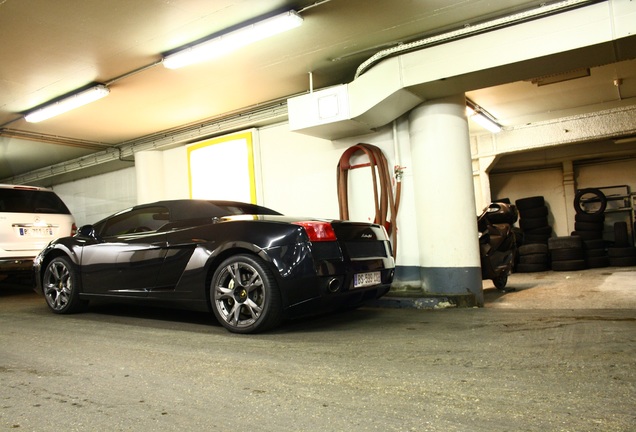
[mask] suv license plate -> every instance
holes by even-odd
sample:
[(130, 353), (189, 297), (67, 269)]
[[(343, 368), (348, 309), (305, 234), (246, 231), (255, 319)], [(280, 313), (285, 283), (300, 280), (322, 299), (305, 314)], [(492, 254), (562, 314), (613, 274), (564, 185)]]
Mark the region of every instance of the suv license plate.
[(381, 283), (381, 274), (378, 270), (378, 272), (374, 272), (354, 274), (354, 288), (359, 288), (369, 286), (376, 285)]
[(53, 236), (53, 229), (46, 227), (44, 228), (19, 228), (19, 232), (20, 236), (39, 237), (46, 237)]

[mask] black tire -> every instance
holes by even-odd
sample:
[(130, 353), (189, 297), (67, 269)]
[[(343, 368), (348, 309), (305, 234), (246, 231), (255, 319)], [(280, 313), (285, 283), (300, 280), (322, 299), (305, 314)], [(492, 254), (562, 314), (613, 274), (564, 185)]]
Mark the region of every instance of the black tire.
[(551, 260), (553, 264), (556, 261), (579, 260), (582, 260), (586, 258), (585, 252), (582, 248), (569, 248), (553, 249), (551, 252)]
[(597, 257), (587, 257), (585, 261), (589, 269), (590, 268), (602, 268), (610, 266), (610, 261), (609, 257), (605, 256), (601, 256)]
[(583, 270), (587, 269), (587, 265), (584, 259), (574, 260), (552, 261), (552, 270), (557, 271), (576, 271)]
[(532, 208), (541, 207), (545, 205), (545, 201), (543, 196), (535, 196), (529, 197), (519, 199), (514, 202), (520, 212), (524, 210)]
[(570, 234), (573, 236), (578, 237), (585, 241), (602, 239), (603, 235), (603, 231), (574, 231)]
[(628, 247), (630, 244), (627, 227), (627, 222), (615, 222), (613, 227), (614, 233), (614, 245), (617, 247)]
[(608, 257), (607, 250), (605, 249), (586, 249), (585, 252), (585, 257), (587, 258)]
[(210, 289), (210, 300), (213, 312), (218, 321), (231, 332), (243, 334), (261, 332), (272, 328), (280, 324), (282, 320), (282, 304), (281, 295), (273, 275), (263, 260), (255, 256), (244, 254), (240, 254), (227, 258), (216, 270), (212, 278)]
[(584, 249), (604, 249), (608, 246), (606, 241), (602, 239), (598, 239), (594, 240), (588, 240), (584, 241)]
[(575, 222), (575, 226), (574, 227), (576, 231), (598, 231), (602, 232), (604, 229), (604, 223), (602, 222)]
[(524, 234), (524, 244), (547, 244), (550, 237), (550, 234), (526, 234), (528, 233)]
[(537, 254), (533, 254), (523, 255), (519, 257), (519, 264), (542, 264), (546, 265), (549, 264), (549, 258), (548, 254), (541, 253)]
[[(586, 188), (578, 191), (577, 192), (574, 199), (574, 206), (576, 213), (580, 213), (601, 214), (605, 211), (607, 204), (607, 200), (603, 192), (598, 189), (594, 188)], [(594, 195), (599, 203), (599, 207), (592, 211), (588, 212), (583, 208), (582, 203), (586, 195)]]
[(550, 236), (552, 233), (552, 227), (548, 225), (547, 225), (536, 228), (525, 230), (525, 233), (531, 235), (545, 235)]
[(523, 211), (519, 211), (520, 214), (522, 218), (534, 218), (547, 217), (549, 212), (548, 211), (548, 207), (544, 205), (543, 206), (531, 208), (524, 209)]
[(534, 254), (548, 254), (548, 248), (546, 244), (526, 244), (518, 247), (518, 253), (520, 256)]
[(575, 248), (582, 248), (583, 244), (581, 237), (563, 236), (556, 237), (548, 239), (548, 246), (550, 250), (558, 249)]
[(547, 226), (549, 226), (547, 217), (533, 218), (524, 218), (522, 217), (519, 221), (519, 225), (524, 231), (531, 230)]
[(61, 314), (69, 314), (78, 312), (84, 309), (88, 303), (87, 301), (80, 299), (79, 295), (81, 290), (80, 282), (75, 269), (69, 258), (65, 256), (61, 256), (53, 259), (47, 264), (44, 272), (42, 284), (44, 296), (48, 306), (54, 313)]
[(527, 273), (542, 272), (547, 271), (551, 268), (546, 264), (523, 264), (519, 263), (515, 268), (516, 272), (521, 273)]
[(605, 221), (605, 213), (576, 213), (575, 216), (575, 222), (582, 222), (601, 223)]
[(619, 267), (636, 266), (636, 256), (628, 256), (626, 257), (609, 257), (610, 265), (610, 266)]
[(612, 258), (636, 257), (636, 247), (610, 247), (607, 251), (608, 257)]

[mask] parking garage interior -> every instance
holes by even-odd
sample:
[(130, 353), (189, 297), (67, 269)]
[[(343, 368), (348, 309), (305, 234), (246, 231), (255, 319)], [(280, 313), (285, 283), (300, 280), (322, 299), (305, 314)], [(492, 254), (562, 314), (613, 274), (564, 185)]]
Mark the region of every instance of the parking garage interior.
[[(615, 226), (626, 227), (627, 248), (634, 248), (636, 209), (636, 3), (628, 0), (586, 1), (386, 1), (382, 0), (162, 1), (61, 2), (8, 0), (0, 3), (3, 63), (0, 67), (0, 184), (47, 186), (64, 200), (79, 226), (96, 222), (120, 210), (140, 204), (169, 199), (231, 199), (266, 206), (287, 215), (310, 215), (327, 219), (340, 219), (337, 168), (343, 153), (361, 143), (377, 146), (389, 162), (392, 194), (400, 187), (400, 202), (387, 217), (394, 226), (396, 276), (389, 297), (410, 311), (421, 299), (436, 298), (435, 306), (467, 297), (463, 304), (486, 310), (494, 295), (481, 273), (476, 216), (494, 200), (511, 202), (540, 196), (545, 203), (552, 238), (571, 237), (575, 231), (579, 190), (601, 190), (606, 200), (601, 238), (610, 248), (617, 241)], [(292, 10), (301, 25), (218, 58), (174, 70), (165, 65), (171, 56)], [(376, 198), (365, 155), (357, 153), (348, 177), (350, 220), (374, 222)], [(106, 97), (36, 124), (27, 120), (29, 114), (95, 87), (107, 89)], [(621, 327), (619, 364), (629, 368), (619, 379), (634, 384), (633, 362), (620, 357), (634, 352), (634, 342)], [(631, 266), (610, 266), (556, 274), (577, 281), (589, 274), (633, 271)], [(395, 423), (418, 430), (470, 430), (447, 419), (424, 428), (423, 423)], [(620, 411), (612, 426), (574, 430), (628, 430), (636, 419)], [(526, 410), (522, 430), (559, 430), (554, 424), (540, 420), (532, 427)], [(619, 327), (634, 321), (632, 309), (610, 322)], [(297, 430), (276, 417), (265, 430)], [(198, 331), (199, 315), (184, 320), (186, 329)], [(6, 422), (30, 424), (7, 408)], [(492, 429), (483, 421), (476, 430), (505, 430), (499, 418)], [(354, 324), (362, 326), (375, 312), (363, 311)], [(523, 278), (555, 276), (550, 270)], [(496, 128), (490, 131), (477, 117), (484, 117)], [(107, 311), (105, 316), (120, 321), (119, 312)], [(145, 376), (149, 389), (162, 388)], [(134, 426), (120, 425), (113, 430), (136, 430)], [(372, 416), (386, 431), (388, 422)], [(307, 421), (298, 430), (313, 430)], [(583, 202), (594, 212), (595, 201)], [(359, 425), (350, 430), (373, 430)], [(260, 389), (247, 392), (258, 398)], [(468, 404), (456, 409), (470, 412)]]

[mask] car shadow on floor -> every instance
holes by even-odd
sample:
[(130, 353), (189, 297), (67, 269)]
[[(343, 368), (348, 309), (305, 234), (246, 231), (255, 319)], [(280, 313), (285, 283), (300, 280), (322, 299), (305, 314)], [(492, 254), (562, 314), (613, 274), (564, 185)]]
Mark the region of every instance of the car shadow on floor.
[[(210, 312), (194, 311), (155, 305), (151, 306), (125, 302), (99, 301), (92, 301), (84, 312), (59, 317), (96, 323), (113, 324), (146, 328), (167, 329), (201, 333), (227, 332)], [(355, 310), (336, 312), (331, 312), (297, 319), (285, 320), (280, 326), (261, 334), (272, 334), (303, 333), (310, 332), (347, 330), (362, 323), (376, 320), (383, 310), (374, 308), (360, 308)], [(42, 311), (48, 309), (42, 298)], [(30, 295), (36, 295), (32, 290)]]
[(212, 326), (220, 326), (213, 316), (209, 313), (154, 305), (140, 305), (132, 303), (114, 302), (108, 301), (91, 301), (86, 311), (72, 316), (80, 317), (84, 316), (89, 317), (94, 320), (104, 320), (110, 323), (114, 322), (130, 324), (132, 319), (136, 325), (142, 325), (164, 327), (161, 323), (173, 323)]
[(357, 327), (363, 323), (377, 321), (378, 317), (382, 315), (383, 311), (381, 308), (369, 308), (361, 307), (353, 310), (327, 312), (320, 314), (284, 321), (281, 326), (271, 331), (271, 333), (281, 334), (286, 333), (306, 333), (319, 332), (327, 330), (332, 331), (347, 331), (353, 327)]

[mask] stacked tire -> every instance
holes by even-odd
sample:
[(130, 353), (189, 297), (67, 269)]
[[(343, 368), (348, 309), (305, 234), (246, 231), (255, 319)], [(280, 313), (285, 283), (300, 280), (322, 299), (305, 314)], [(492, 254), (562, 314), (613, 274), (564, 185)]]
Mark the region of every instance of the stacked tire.
[(572, 271), (583, 270), (588, 268), (586, 260), (586, 256), (582, 238), (579, 236), (564, 236), (562, 237), (556, 237), (548, 239), (548, 247), (550, 254), (550, 261), (552, 270), (557, 271)]
[(522, 234), (522, 242), (518, 249), (518, 261), (515, 268), (517, 272), (538, 272), (550, 270), (549, 252), (547, 243), (552, 233), (552, 228), (548, 222), (548, 209), (543, 196), (532, 196), (514, 201), (520, 216), (519, 223)]
[(593, 240), (583, 240), (583, 246), (585, 253), (585, 258), (588, 268), (601, 268), (610, 266), (610, 260), (608, 254), (608, 242), (602, 239), (597, 239)]
[[(607, 242), (603, 240), (603, 236), (605, 217), (605, 210), (607, 205), (607, 201), (606, 197), (601, 190), (594, 188), (586, 188), (577, 191), (574, 199), (575, 217), (575, 230), (570, 234), (581, 238), (583, 242), (586, 263), (588, 268), (599, 268), (606, 267), (610, 265), (607, 249)], [(598, 205), (592, 210), (588, 210), (585, 205), (586, 200), (591, 200)]]
[(515, 203), (519, 213), (519, 225), (523, 232), (524, 244), (546, 244), (552, 233), (552, 228), (548, 222), (548, 208), (545, 204), (544, 196), (534, 196), (516, 200)]
[(518, 247), (518, 261), (515, 268), (517, 272), (522, 273), (541, 272), (550, 270), (548, 248), (547, 244), (539, 243), (532, 243), (528, 244), (524, 244)]
[[(591, 240), (601, 240), (603, 236), (605, 216), (605, 211), (607, 204), (607, 200), (603, 192), (595, 188), (588, 188), (577, 191), (574, 199), (575, 215), (575, 230), (570, 234), (581, 237), (584, 241)], [(599, 205), (593, 210), (586, 210), (585, 203), (586, 200), (593, 200)]]
[(627, 228), (627, 222), (616, 222), (614, 225), (614, 243), (612, 247), (608, 248), (608, 253), (609, 265), (618, 267), (629, 266), (636, 266), (636, 247), (633, 247), (632, 243), (630, 240)]

